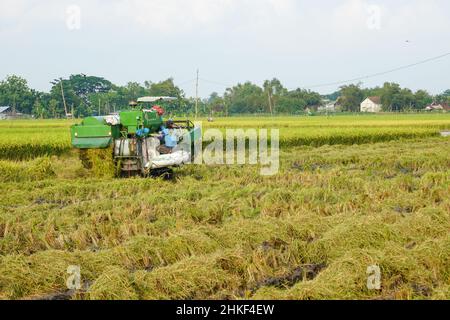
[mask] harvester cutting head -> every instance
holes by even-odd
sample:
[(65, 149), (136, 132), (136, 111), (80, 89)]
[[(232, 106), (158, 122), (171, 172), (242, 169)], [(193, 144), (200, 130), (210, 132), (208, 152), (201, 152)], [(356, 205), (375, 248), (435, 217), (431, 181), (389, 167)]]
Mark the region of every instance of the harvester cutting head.
[(71, 127), (72, 146), (82, 150), (111, 148), (115, 161), (123, 173), (132, 175), (137, 173), (145, 175), (151, 174), (153, 170), (158, 170), (181, 165), (191, 161), (193, 144), (201, 138), (201, 128), (195, 128), (191, 121), (170, 121), (166, 124), (163, 119), (164, 109), (155, 103), (162, 103), (176, 100), (176, 98), (168, 97), (144, 97), (138, 99), (137, 104), (132, 106), (130, 110), (122, 111), (117, 114), (99, 117), (89, 117), (84, 119), (82, 123)]

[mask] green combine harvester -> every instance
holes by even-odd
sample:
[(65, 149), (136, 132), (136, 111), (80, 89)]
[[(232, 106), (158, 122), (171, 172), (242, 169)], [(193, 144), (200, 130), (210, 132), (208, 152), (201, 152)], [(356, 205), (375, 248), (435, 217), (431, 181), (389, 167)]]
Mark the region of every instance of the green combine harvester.
[(171, 174), (172, 168), (192, 162), (194, 144), (201, 139), (201, 128), (197, 127), (189, 120), (181, 121), (163, 121), (164, 109), (157, 104), (177, 100), (171, 97), (144, 97), (138, 99), (137, 103), (130, 104), (131, 109), (107, 116), (91, 117), (85, 118), (81, 123), (71, 127), (72, 146), (84, 152), (91, 149), (110, 149), (113, 156), (113, 160), (119, 173), (123, 176), (141, 175), (143, 176)]

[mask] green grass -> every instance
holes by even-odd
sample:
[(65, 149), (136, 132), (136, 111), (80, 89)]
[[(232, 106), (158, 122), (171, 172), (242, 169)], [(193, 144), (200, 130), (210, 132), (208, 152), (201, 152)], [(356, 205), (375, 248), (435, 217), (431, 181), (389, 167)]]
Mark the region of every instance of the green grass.
[[(83, 168), (76, 152), (47, 152), (47, 156), (3, 156), (0, 165), (0, 298), (11, 299), (40, 297), (65, 291), (68, 265), (81, 265), (82, 279), (90, 290), (78, 292), (73, 298), (84, 299), (450, 299), (450, 139), (433, 136), (440, 130), (449, 128), (450, 117), (418, 116), (345, 117), (327, 118), (232, 119), (228, 125), (223, 119), (206, 126), (227, 127), (271, 127), (275, 121), (291, 126), (295, 133), (282, 133), (281, 167), (279, 175), (262, 177), (257, 166), (186, 166), (177, 170), (177, 181), (132, 178), (126, 179), (102, 178)], [(62, 122), (0, 122), (0, 134), (3, 138), (21, 130), (43, 145), (50, 145), (44, 135), (64, 142), (68, 123)], [(382, 271), (382, 291), (367, 290), (367, 266), (378, 264)], [(313, 130), (308, 137), (327, 143), (300, 143), (309, 125)], [(326, 140), (318, 132), (322, 132), (328, 137), (338, 135), (354, 140)], [(430, 136), (416, 135), (423, 130), (433, 132)], [(410, 136), (395, 135), (396, 132), (415, 132)], [(27, 141), (21, 133), (14, 141)], [(357, 139), (364, 134), (374, 140)]]

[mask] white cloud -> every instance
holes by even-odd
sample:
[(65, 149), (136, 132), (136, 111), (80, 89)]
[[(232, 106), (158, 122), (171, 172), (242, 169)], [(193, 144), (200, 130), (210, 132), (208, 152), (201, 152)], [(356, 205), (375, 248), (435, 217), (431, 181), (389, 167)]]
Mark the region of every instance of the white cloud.
[[(0, 71), (17, 72), (25, 62), (32, 64), (38, 51), (42, 52), (40, 63), (47, 62), (49, 70), (59, 58), (64, 66), (69, 56), (72, 60), (70, 72), (91, 65), (93, 70), (116, 70), (118, 78), (125, 77), (129, 69), (140, 69), (144, 64), (152, 75), (156, 67), (168, 73), (182, 69), (194, 68), (206, 64), (217, 73), (245, 79), (251, 75), (266, 77), (277, 75), (291, 76), (296, 82), (298, 77), (308, 77), (304, 82), (325, 82), (355, 76), (404, 63), (406, 54), (408, 59), (419, 60), (449, 49), (445, 40), (449, 38), (450, 20), (446, 16), (450, 9), (450, 1), (444, 0), (244, 0), (0, 0), (0, 40), (5, 49), (0, 54)], [(81, 29), (70, 33), (67, 27), (67, 8), (72, 4), (81, 8)], [(370, 6), (379, 6), (381, 16), (379, 29), (370, 29), (368, 23)], [(31, 74), (39, 74), (29, 65), (25, 70)], [(151, 58), (146, 56), (141, 52), (151, 52)], [(61, 70), (56, 67), (52, 72), (59, 74)], [(191, 50), (194, 45), (202, 50)], [(126, 61), (128, 67), (120, 69)], [(411, 44), (406, 45), (405, 40), (411, 40)], [(181, 78), (191, 78), (190, 74)]]
[(184, 34), (197, 28), (204, 32), (207, 28), (210, 31), (223, 30), (228, 28), (232, 29), (239, 25), (251, 25), (255, 23), (270, 23), (271, 18), (277, 17), (291, 13), (292, 5), (295, 1), (291, 0), (193, 0), (189, 1), (177, 0), (133, 0), (131, 1), (117, 1), (114, 5), (114, 12), (118, 12), (121, 16), (130, 20), (145, 30)]
[(442, 9), (443, 0), (414, 0), (398, 2), (369, 0), (321, 1), (316, 2), (288, 0), (113, 0), (109, 1), (95, 0), (77, 0), (67, 1), (45, 0), (0, 0), (0, 27), (24, 30), (33, 28), (38, 24), (60, 24), (64, 21), (66, 8), (70, 5), (79, 5), (82, 10), (83, 17), (90, 26), (110, 26), (112, 31), (117, 25), (122, 29), (126, 23), (129, 28), (137, 28), (143, 31), (154, 31), (171, 34), (186, 34), (193, 31), (246, 30), (252, 31), (267, 30), (276, 34), (278, 30), (302, 30), (312, 34), (328, 34), (343, 40), (367, 33), (368, 10), (369, 6), (379, 6), (381, 13), (381, 28), (389, 28), (389, 32), (401, 32), (406, 28), (420, 32), (449, 27), (449, 20), (446, 16), (446, 11)]
[(448, 8), (444, 9), (443, 6), (442, 1), (432, 0), (411, 0), (400, 6), (391, 5), (390, 10), (386, 13), (387, 27), (393, 31), (424, 34), (433, 32), (438, 34), (450, 30), (450, 19), (448, 19), (449, 7), (448, 3), (444, 4)]
[(39, 0), (1, 0), (0, 5), (0, 36), (10, 36), (16, 34), (25, 34), (33, 31), (37, 27), (41, 25), (57, 21), (60, 23), (64, 21), (64, 7), (61, 2), (53, 0), (37, 1)]

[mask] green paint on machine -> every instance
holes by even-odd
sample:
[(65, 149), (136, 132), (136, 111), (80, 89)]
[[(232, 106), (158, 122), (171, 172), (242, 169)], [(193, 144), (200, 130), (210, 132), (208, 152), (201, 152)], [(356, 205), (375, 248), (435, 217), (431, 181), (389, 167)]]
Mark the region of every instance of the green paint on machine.
[[(172, 147), (160, 150), (164, 152), (170, 151), (170, 159), (160, 159), (159, 147), (160, 145), (159, 134), (164, 124), (163, 116), (164, 110), (159, 105), (151, 104), (171, 101), (177, 98), (163, 97), (145, 97), (139, 99), (138, 105), (134, 104), (130, 110), (122, 111), (118, 114), (99, 117), (87, 117), (81, 123), (71, 127), (71, 138), (73, 147), (79, 149), (104, 149), (114, 146), (113, 150), (115, 163), (121, 165), (121, 171), (127, 174), (138, 173), (145, 175), (152, 174), (151, 170), (163, 169), (184, 164), (192, 156), (192, 152), (186, 155)], [(172, 122), (170, 130), (177, 130), (179, 143), (183, 142), (187, 134), (191, 141), (191, 146), (201, 138), (201, 129), (196, 127), (190, 120)], [(147, 107), (146, 103), (151, 105)]]
[(120, 135), (120, 129), (118, 125), (113, 126), (107, 125), (104, 118), (98, 117), (90, 117), (83, 120), (83, 122), (79, 125), (75, 125), (71, 127), (71, 132), (72, 144), (75, 148), (82, 149), (89, 149), (106, 148), (110, 146), (114, 138), (118, 138)]

